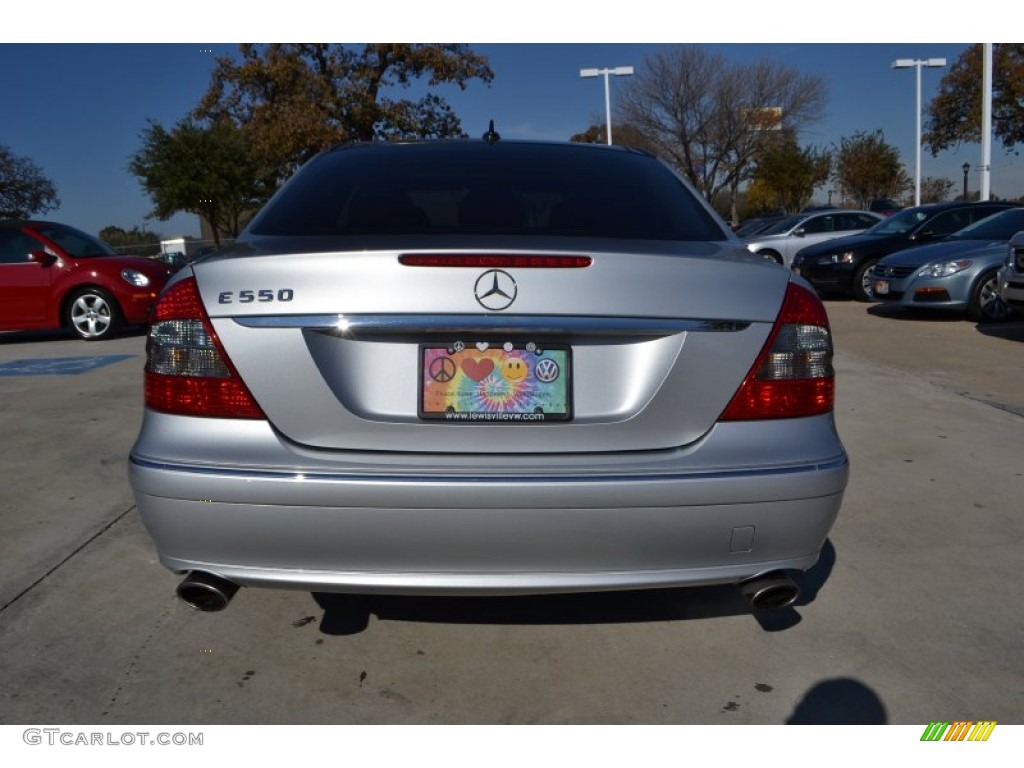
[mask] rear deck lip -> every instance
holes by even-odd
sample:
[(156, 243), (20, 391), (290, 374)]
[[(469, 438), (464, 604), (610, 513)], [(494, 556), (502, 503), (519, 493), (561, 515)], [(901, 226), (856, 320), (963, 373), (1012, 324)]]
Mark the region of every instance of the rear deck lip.
[(249, 328), (293, 328), (334, 332), (348, 336), (378, 336), (420, 334), (435, 336), (449, 336), (456, 334), (521, 333), (541, 333), (602, 336), (659, 336), (690, 332), (736, 332), (746, 330), (753, 322), (744, 320), (706, 320), (683, 318), (648, 318), (595, 316), (444, 314), (334, 314), (234, 316), (229, 318), (239, 325)]

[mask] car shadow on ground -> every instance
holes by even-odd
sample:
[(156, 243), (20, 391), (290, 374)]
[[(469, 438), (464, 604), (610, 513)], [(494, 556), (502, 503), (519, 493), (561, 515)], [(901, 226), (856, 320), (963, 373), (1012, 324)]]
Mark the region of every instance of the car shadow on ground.
[(53, 341), (70, 340), (74, 339), (74, 334), (70, 331), (63, 329), (58, 330), (34, 331), (18, 331), (0, 332), (0, 345), (12, 345), (26, 343)]
[(1024, 342), (1024, 318), (1019, 313), (1014, 320), (998, 323), (976, 325), (976, 329), (981, 333), (987, 336), (1017, 342)]
[(924, 308), (909, 308), (896, 305), (874, 303), (865, 305), (867, 313), (873, 316), (882, 317), (895, 320), (915, 321), (964, 322), (964, 314), (958, 312)]
[(837, 557), (832, 542), (827, 540), (818, 562), (812, 569), (795, 577), (802, 593), (794, 606), (776, 611), (752, 611), (734, 586), (726, 585), (688, 588), (558, 595), (497, 597), (419, 597), (313, 593), (314, 599), (323, 610), (319, 631), (329, 635), (353, 635), (366, 630), (371, 614), (382, 620), (476, 625), (483, 624), (534, 625), (634, 623), (690, 620), (751, 614), (766, 632), (785, 631), (802, 620), (796, 608), (813, 603), (832, 571)]
[[(55, 341), (71, 341), (79, 339), (75, 333), (67, 329), (54, 329), (50, 330), (14, 331), (0, 332), (0, 345), (11, 345)], [(112, 339), (144, 335), (148, 330), (146, 326), (130, 326), (120, 330)], [(96, 342), (83, 342), (90, 351), (102, 350), (102, 341)]]

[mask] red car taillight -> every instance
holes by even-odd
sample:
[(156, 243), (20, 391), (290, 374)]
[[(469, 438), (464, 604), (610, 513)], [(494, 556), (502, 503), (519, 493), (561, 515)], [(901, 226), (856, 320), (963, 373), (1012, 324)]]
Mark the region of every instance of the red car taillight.
[(145, 370), (145, 402), (150, 409), (172, 414), (223, 418), (262, 419), (266, 418), (227, 357), (202, 305), (195, 279), (189, 278), (176, 284), (160, 298), (155, 308), (147, 342), (147, 362)]
[(779, 315), (759, 357), (720, 418), (725, 421), (804, 417), (832, 412), (834, 404), (834, 373), (832, 365), (832, 348), (830, 327), (824, 307), (816, 295), (801, 286), (790, 283)]

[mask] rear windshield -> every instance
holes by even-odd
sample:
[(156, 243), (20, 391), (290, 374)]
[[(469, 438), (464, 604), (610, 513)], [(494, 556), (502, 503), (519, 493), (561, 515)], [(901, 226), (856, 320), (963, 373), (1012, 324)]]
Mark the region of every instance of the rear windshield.
[(361, 146), (324, 153), (313, 160), (288, 183), (248, 228), (252, 234), (293, 236), (470, 234), (475, 235), (527, 235), (698, 241), (727, 239), (727, 234), (695, 197), (662, 163), (646, 155), (574, 145), (537, 145), (502, 142), (492, 146), (479, 142), (438, 144)]
[(1024, 231), (1024, 209), (1017, 208), (999, 212), (978, 221), (962, 229), (950, 237), (958, 239), (999, 241), (1011, 239), (1017, 232)]

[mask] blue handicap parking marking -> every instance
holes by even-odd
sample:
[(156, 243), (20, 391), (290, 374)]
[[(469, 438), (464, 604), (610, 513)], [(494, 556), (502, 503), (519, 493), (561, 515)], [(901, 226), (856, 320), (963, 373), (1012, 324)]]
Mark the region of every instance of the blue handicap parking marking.
[(76, 375), (132, 358), (137, 355), (107, 355), (99, 356), (33, 359), (15, 360), (0, 364), (0, 376)]

